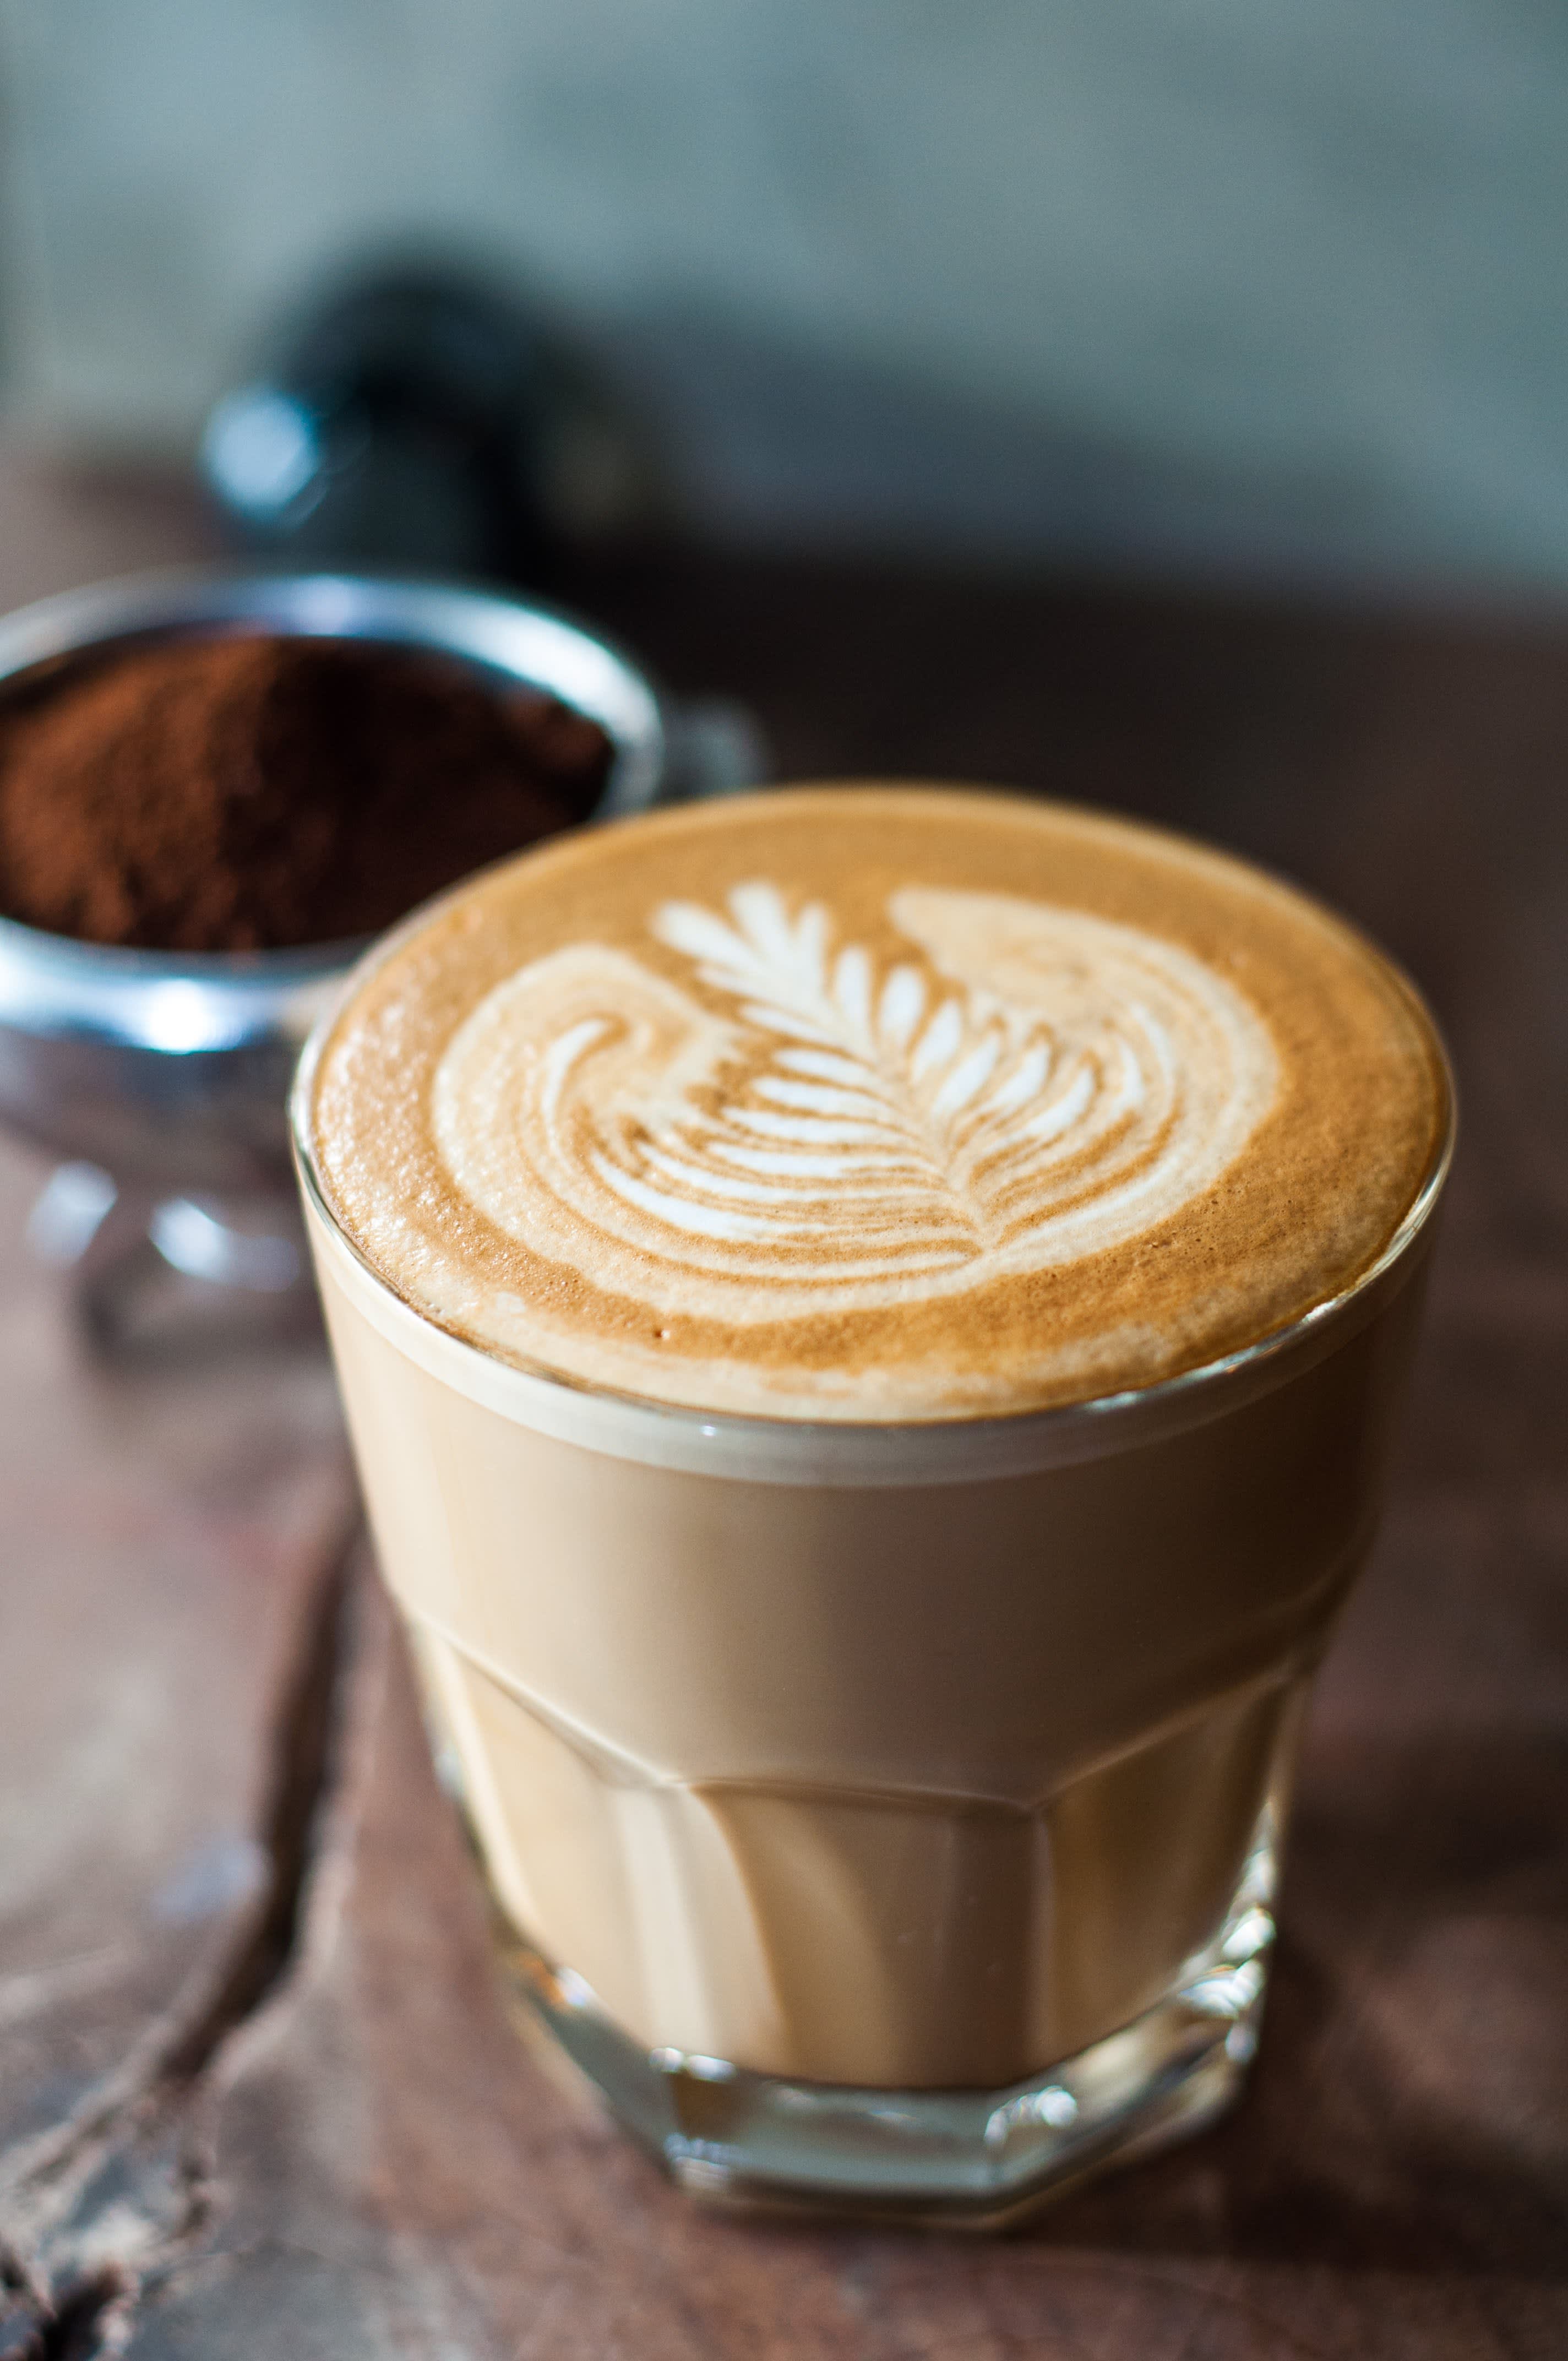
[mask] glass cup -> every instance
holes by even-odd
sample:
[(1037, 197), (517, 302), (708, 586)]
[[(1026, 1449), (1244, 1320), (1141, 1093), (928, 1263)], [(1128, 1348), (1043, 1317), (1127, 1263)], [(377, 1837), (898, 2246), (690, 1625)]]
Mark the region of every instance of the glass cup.
[(438, 1745), (455, 1773), (495, 1905), (501, 1957), (532, 2010), (675, 2180), (701, 2198), (991, 2227), (1011, 2221), (1057, 2188), (1200, 2128), (1234, 2097), (1257, 2039), (1293, 1753), (1310, 1683), (1371, 1541), (1450, 1146), (1446, 1137), (1404, 1222), (1372, 1269), (1283, 1331), (1168, 1382), (1040, 1414), (896, 1426), (708, 1416), (595, 1389), (504, 1362), (436, 1327), (378, 1277), (334, 1219), (315, 1164), (311, 1117), (317, 1037), (295, 1082), (292, 1127), (312, 1246), (376, 1543), (421, 1664)]

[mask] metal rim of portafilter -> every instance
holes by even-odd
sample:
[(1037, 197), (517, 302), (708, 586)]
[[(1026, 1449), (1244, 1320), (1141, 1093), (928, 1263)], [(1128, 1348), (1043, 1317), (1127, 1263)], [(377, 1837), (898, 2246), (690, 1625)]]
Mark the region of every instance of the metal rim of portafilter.
[[(0, 1123), (61, 1160), (28, 1218), (28, 1241), (40, 1258), (73, 1273), (88, 1335), (104, 1352), (128, 1349), (148, 1280), (175, 1273), (227, 1295), (309, 1308), (311, 1300), (289, 1166), (286, 1096), (301, 1046), (364, 947), (358, 939), (284, 950), (190, 954), (98, 945), (0, 917)], [(686, 726), (632, 659), (595, 630), (559, 611), (506, 595), (431, 580), (336, 572), (287, 574), (203, 568), (147, 574), (54, 597), (0, 620), (0, 710), (88, 664), (176, 641), (247, 632), (351, 641), (453, 657), (500, 684), (528, 686), (560, 698), (605, 730), (613, 758), (593, 819), (636, 812), (668, 796), (750, 781), (678, 776), (673, 743)], [(701, 752), (712, 764), (713, 723)]]

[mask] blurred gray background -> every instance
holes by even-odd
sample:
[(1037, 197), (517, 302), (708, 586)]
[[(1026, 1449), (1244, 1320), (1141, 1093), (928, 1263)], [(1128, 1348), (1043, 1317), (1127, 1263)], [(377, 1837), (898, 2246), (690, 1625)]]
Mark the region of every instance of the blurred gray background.
[(658, 428), (689, 528), (751, 546), (896, 549), (1366, 585), (1557, 588), (1568, 583), (1568, 9), (1561, 0), (0, 0), (0, 412), (15, 433), (90, 455), (180, 456), (270, 322), (323, 271), (400, 240), (461, 244), (521, 272)]

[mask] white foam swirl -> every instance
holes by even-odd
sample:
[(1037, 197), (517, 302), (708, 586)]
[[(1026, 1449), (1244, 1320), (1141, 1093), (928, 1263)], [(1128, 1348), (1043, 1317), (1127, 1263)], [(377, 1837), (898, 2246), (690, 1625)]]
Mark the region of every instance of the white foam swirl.
[(652, 933), (687, 964), (701, 995), (622, 951), (587, 943), (541, 957), (492, 990), (451, 1038), (433, 1082), (433, 1121), (441, 1154), (457, 1188), (508, 1235), (660, 1315), (707, 1315), (740, 1323), (911, 1301), (1079, 1259), (1148, 1233), (1220, 1178), (1272, 1104), (1279, 1071), (1267, 1027), (1236, 987), (1184, 949), (1091, 914), (1002, 895), (911, 886), (894, 895), (887, 912), (909, 953), (880, 965), (861, 945), (841, 941), (823, 903), (792, 909), (775, 885), (756, 882), (734, 889), (725, 913), (674, 902), (652, 914)]

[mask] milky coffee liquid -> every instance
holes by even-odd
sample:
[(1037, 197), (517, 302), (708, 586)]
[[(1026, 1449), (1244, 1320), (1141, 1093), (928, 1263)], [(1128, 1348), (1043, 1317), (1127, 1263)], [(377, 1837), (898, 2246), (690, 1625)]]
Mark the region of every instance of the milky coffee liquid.
[[(317, 1057), (301, 1120), (328, 1316), (385, 1568), (409, 1618), (503, 1906), (545, 1956), (576, 1971), (638, 2042), (828, 2082), (1000, 2086), (1082, 2049), (1148, 2009), (1216, 1937), (1285, 1766), (1302, 1689), (1366, 1543), (1449, 1111), (1440, 1050), (1415, 996), (1360, 938), (1283, 884), (1193, 844), (1072, 809), (970, 793), (863, 787), (774, 793), (589, 831), (487, 873), (403, 931), (362, 973)], [(1156, 1385), (1289, 1330), (1278, 1350), (1111, 1411), (1018, 1417)]]

